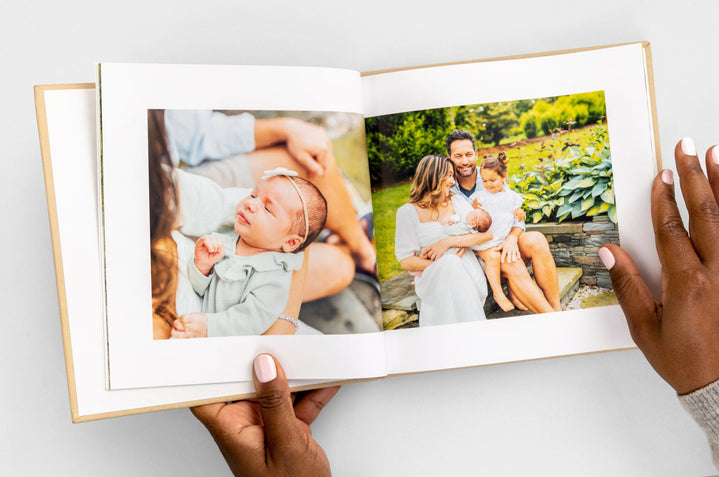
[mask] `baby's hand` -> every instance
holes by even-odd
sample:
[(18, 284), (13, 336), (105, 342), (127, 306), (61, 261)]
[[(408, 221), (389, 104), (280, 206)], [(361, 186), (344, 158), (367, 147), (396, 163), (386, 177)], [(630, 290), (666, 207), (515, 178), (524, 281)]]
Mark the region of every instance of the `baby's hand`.
[(475, 198), (472, 204), (472, 207), (475, 209), (482, 208), (482, 204), (479, 202), (478, 198)]
[(224, 248), (221, 239), (215, 236), (201, 237), (195, 244), (195, 253), (194, 263), (197, 268), (203, 275), (208, 276), (213, 267), (224, 255)]
[(173, 322), (173, 328), (170, 335), (174, 338), (192, 338), (207, 337), (207, 316), (203, 313), (190, 313), (181, 316)]
[(519, 222), (524, 222), (526, 218), (526, 214), (522, 208), (520, 207), (519, 207), (514, 210), (514, 218)]

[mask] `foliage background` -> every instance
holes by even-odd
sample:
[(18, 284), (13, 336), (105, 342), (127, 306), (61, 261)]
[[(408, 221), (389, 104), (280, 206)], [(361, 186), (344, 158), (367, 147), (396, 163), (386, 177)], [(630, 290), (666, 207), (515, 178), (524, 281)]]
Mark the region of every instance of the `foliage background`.
[(612, 221), (616, 222), (610, 149), (607, 128), (603, 122), (606, 116), (604, 92), (599, 91), (557, 97), (532, 99), (487, 104), (469, 105), (409, 112), (365, 119), (373, 200), (380, 280), (384, 281), (402, 271), (394, 255), (395, 216), (397, 208), (406, 202), (409, 194), (409, 182), (418, 162), (425, 154), (446, 154), (445, 138), (453, 129), (466, 129), (475, 135), (479, 157), (504, 151), (508, 157), (508, 180), (511, 188), (525, 197), (523, 206), (529, 223), (576, 220), (606, 213)]
[(600, 122), (606, 115), (605, 99), (602, 91), (554, 97), (520, 100), (505, 102), (456, 106), (366, 118), (366, 126), (370, 171), (373, 187), (380, 188), (407, 180), (411, 177), (420, 159), (426, 154), (437, 153), (443, 154), (446, 150), (445, 139), (450, 132), (456, 129), (465, 129), (475, 134), (477, 150), (485, 150), (551, 135), (555, 136), (565, 130), (577, 129)]

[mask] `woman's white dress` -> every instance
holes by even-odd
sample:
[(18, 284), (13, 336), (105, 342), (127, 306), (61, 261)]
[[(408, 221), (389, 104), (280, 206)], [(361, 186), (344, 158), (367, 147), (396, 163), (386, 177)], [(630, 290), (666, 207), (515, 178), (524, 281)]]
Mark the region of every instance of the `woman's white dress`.
[[(475, 254), (469, 249), (460, 257), (452, 253), (447, 253), (424, 270), (421, 277), (415, 278), (415, 291), (420, 300), (420, 313), (419, 317), (420, 327), (481, 320), (486, 319), (483, 309), (488, 290), (485, 275)], [(443, 224), (436, 222), (420, 222), (415, 206), (408, 203), (397, 209), (395, 239), (395, 255), (399, 261), (412, 256), (419, 255), (424, 248), (448, 236), (443, 231)], [(471, 207), (466, 201), (453, 199), (451, 199), (457, 214), (464, 217)]]

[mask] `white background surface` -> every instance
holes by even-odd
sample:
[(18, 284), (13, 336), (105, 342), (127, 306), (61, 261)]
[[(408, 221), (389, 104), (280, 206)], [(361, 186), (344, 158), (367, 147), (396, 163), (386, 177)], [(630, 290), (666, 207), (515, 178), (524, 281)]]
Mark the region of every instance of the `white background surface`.
[[(186, 409), (72, 425), (70, 420), (53, 263), (31, 85), (93, 81), (95, 61), (303, 65), (347, 67), (363, 71), (642, 40), (652, 41), (662, 153), (667, 167), (675, 141), (692, 134), (700, 150), (719, 140), (719, 85), (715, 60), (719, 41), (715, 37), (719, 6), (710, 0), (682, 2), (619, 1), (487, 2), (457, 1), (445, 9), (437, 2), (357, 1), (360, 11), (350, 12), (344, 2), (138, 1), (107, 3), (90, 1), (4, 3), (0, 7), (1, 112), (0, 245), (6, 266), (0, 282), (2, 302), (2, 424), (0, 432), (0, 475), (228, 475), (226, 466), (208, 434)], [(394, 378), (344, 387), (313, 426), (314, 435), (325, 448), (337, 476), (410, 475), (588, 475), (639, 476), (707, 475), (716, 473), (703, 434), (680, 407), (671, 389), (656, 376), (637, 350)]]

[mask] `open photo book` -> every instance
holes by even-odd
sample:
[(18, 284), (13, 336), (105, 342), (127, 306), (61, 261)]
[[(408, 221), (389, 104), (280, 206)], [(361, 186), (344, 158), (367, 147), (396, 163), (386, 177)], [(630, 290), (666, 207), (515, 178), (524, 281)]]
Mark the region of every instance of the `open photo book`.
[(656, 291), (659, 285), (659, 264), (647, 243), (653, 242), (648, 193), (659, 164), (649, 44), (636, 44), (370, 73), (307, 67), (99, 64), (97, 84), (36, 87), (36, 101), (55, 258), (73, 420), (78, 421), (243, 397), (252, 393), (251, 361), (259, 352), (273, 353), (282, 363), (294, 389), (306, 389), (336, 382), (630, 348), (634, 346), (597, 250), (610, 241), (627, 249)]

